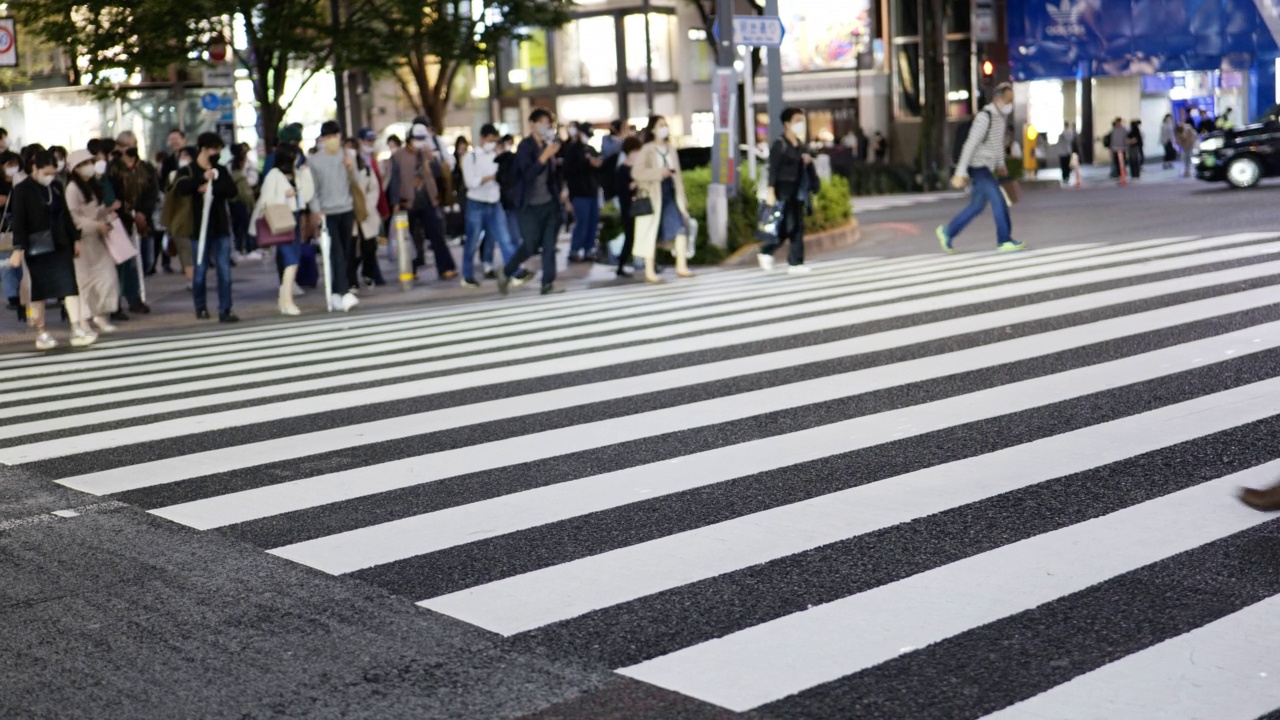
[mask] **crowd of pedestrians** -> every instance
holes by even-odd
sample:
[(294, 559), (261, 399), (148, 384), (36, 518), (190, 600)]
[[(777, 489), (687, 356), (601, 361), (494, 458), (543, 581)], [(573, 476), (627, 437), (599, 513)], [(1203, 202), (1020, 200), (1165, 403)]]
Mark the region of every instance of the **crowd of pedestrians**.
[[(652, 116), (642, 130), (614, 121), (596, 149), (594, 127), (587, 123), (559, 124), (551, 111), (534, 108), (522, 138), (501, 134), (493, 124), (482, 126), (474, 144), (461, 137), (450, 147), (423, 116), (410, 123), (405, 140), (389, 136), (380, 160), (377, 134), (368, 127), (345, 139), (337, 122), (324, 122), (314, 147), (304, 148), (300, 124), (285, 125), (259, 167), (245, 143), (228, 148), (217, 133), (202, 133), (193, 142), (178, 128), (168, 133), (165, 151), (142, 158), (134, 133), (91, 140), (82, 150), (30, 145), (18, 153), (9, 152), (0, 135), (1, 238), (12, 238), (12, 249), (0, 247), (5, 294), (11, 312), (37, 331), (36, 347), (45, 350), (59, 346), (45, 324), (46, 308), (58, 308), (71, 327), (70, 345), (91, 346), (100, 334), (116, 333), (132, 314), (146, 314), (145, 277), (181, 268), (196, 319), (235, 323), (233, 274), (237, 264), (274, 260), (279, 281), (277, 311), (297, 317), (303, 286), (325, 286), (324, 308), (345, 313), (357, 308), (363, 290), (387, 284), (378, 258), (397, 211), (407, 215), (414, 276), (430, 264), (439, 279), (478, 289), (487, 280), (502, 294), (535, 278), (524, 263), (539, 256), (541, 294), (557, 294), (557, 239), (571, 221), (570, 263), (616, 262), (616, 276), (629, 279), (639, 267), (647, 284), (664, 283), (657, 261), (660, 246), (671, 250), (676, 278), (693, 277), (688, 263), (699, 228), (690, 214), (681, 164), (666, 117)], [(804, 216), (819, 182), (806, 147), (803, 113), (790, 108), (783, 116), (787, 132), (774, 146), (767, 193), (783, 218), (776, 243), (764, 247), (759, 262), (768, 271), (777, 245), (788, 241), (791, 272), (804, 272)], [(601, 211), (604, 203), (616, 204), (623, 224), (621, 248), (599, 242)], [(447, 240), (461, 238), (460, 268)], [(212, 279), (216, 279), (216, 312), (208, 299)]]

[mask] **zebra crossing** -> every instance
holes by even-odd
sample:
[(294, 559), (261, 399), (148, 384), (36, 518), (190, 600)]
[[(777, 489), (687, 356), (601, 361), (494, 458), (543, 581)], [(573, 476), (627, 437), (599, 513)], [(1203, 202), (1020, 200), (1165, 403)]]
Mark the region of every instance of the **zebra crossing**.
[(963, 192), (945, 191), (930, 193), (908, 193), (896, 195), (866, 196), (859, 196), (854, 199), (855, 212), (860, 214), (932, 204), (943, 201), (963, 199), (967, 196)]
[(719, 708), (768, 717), (1253, 718), (1280, 707), (1279, 523), (1233, 499), (1240, 485), (1270, 485), (1280, 473), (1280, 234), (1239, 234), (1061, 246), (1009, 256), (993, 253), (850, 259), (819, 264), (804, 278), (734, 270), (660, 287), (621, 287), (553, 297), (308, 320), (297, 324), (103, 342), (89, 352), (0, 356), (0, 462), (199, 531), (220, 532), (324, 573), (375, 584), (423, 608), (493, 632), (515, 647), (549, 648)]

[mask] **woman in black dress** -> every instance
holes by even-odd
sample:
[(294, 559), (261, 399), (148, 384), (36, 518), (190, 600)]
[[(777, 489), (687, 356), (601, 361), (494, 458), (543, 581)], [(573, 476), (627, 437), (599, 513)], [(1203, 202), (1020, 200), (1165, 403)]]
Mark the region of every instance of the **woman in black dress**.
[(615, 185), (624, 228), (624, 243), (618, 258), (617, 277), (629, 278), (634, 275), (631, 265), (633, 261), (632, 253), (634, 248), (636, 219), (632, 211), (632, 204), (637, 186), (631, 174), (632, 167), (643, 145), (639, 137), (631, 136), (623, 141), (621, 151), (623, 158), (617, 167)]
[(78, 234), (67, 207), (62, 186), (56, 179), (58, 173), (54, 156), (45, 150), (34, 154), (28, 178), (15, 187), (9, 201), (15, 250), (9, 261), (14, 267), (25, 266), (30, 282), (29, 320), (40, 331), (35, 343), (38, 350), (50, 350), (59, 344), (45, 328), (45, 299), (61, 299), (72, 325), (70, 344), (74, 347), (84, 347), (94, 343), (98, 336), (86, 329), (78, 295), (74, 262), (80, 251)]

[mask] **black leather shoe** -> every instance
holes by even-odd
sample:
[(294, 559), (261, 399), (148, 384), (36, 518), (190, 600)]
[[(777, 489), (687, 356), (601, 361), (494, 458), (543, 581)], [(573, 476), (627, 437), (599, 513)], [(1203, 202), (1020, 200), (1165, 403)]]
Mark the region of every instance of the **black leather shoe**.
[(126, 322), (130, 320), (130, 317), (123, 311), (119, 310), (109, 315), (109, 319), (113, 322)]
[(145, 302), (139, 301), (137, 302), (131, 302), (129, 305), (129, 311), (136, 314), (148, 314), (151, 312), (151, 308)]
[(207, 320), (211, 318), (209, 311), (206, 309), (200, 308), (202, 309), (197, 309), (196, 314), (197, 319), (202, 320)]
[(228, 311), (220, 314), (219, 319), (219, 323), (234, 323), (240, 320), (236, 314), (232, 311)]
[(543, 285), (541, 289), (541, 295), (547, 295), (560, 294), (565, 292), (564, 289), (553, 285)]

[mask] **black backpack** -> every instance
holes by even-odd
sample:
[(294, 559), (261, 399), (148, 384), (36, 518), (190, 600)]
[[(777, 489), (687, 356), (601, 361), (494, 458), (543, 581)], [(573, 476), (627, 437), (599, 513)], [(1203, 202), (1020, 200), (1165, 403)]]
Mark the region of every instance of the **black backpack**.
[(500, 188), (501, 200), (504, 209), (511, 210), (516, 209), (516, 194), (518, 186), (518, 179), (515, 175), (514, 167), (515, 153), (509, 151), (497, 156), (496, 161), (498, 166), (497, 179)]
[[(961, 122), (956, 128), (952, 150), (952, 162), (953, 166), (958, 164), (964, 147), (967, 142), (973, 123), (972, 117)], [(981, 112), (989, 112), (985, 107)]]
[(599, 187), (603, 190), (605, 200), (608, 201), (615, 199), (619, 194), (617, 189), (618, 161), (621, 153), (614, 153), (604, 158), (601, 167), (597, 170)]

